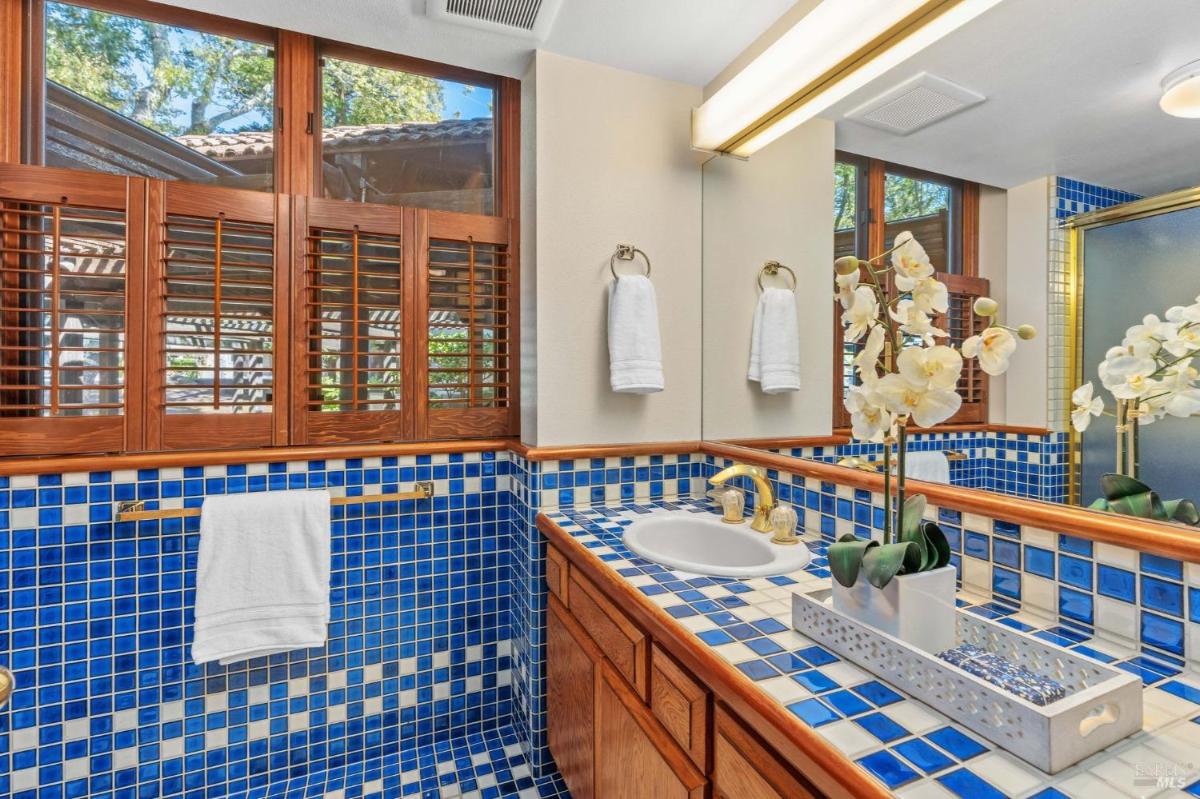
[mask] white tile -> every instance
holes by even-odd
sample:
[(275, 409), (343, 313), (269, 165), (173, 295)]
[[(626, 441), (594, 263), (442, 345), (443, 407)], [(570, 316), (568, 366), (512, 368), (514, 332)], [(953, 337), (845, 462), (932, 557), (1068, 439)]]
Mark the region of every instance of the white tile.
[(1097, 542), (1094, 547), (1094, 557), (1097, 562), (1130, 570), (1136, 571), (1139, 567), (1138, 554), (1135, 550), (1101, 542)]
[(1053, 551), (1057, 549), (1057, 534), (1040, 528), (1026, 526), (1022, 528), (1022, 542), (1028, 544)]
[(868, 733), (860, 725), (848, 720), (844, 720), (831, 724), (827, 724), (817, 728), (817, 732), (825, 738), (847, 756), (854, 757), (871, 749), (877, 748), (879, 743), (875, 737)]
[(894, 721), (901, 725), (911, 733), (920, 734), (945, 725), (946, 719), (915, 700), (905, 700), (885, 707), (882, 712)]
[(781, 676), (757, 682), (757, 686), (781, 703), (786, 705), (807, 698), (813, 694), (788, 676)]
[(1009, 796), (1018, 796), (1044, 783), (1045, 777), (1042, 773), (1025, 764), (1006, 752), (996, 751), (971, 761), (970, 765), (972, 770)]
[(1159, 783), (1156, 775), (1152, 773), (1154, 766), (1136, 766), (1116, 758), (1112, 758), (1096, 764), (1091, 769), (1091, 773), (1125, 795), (1144, 799), (1161, 794), (1166, 786)]
[(962, 559), (962, 581), (964, 585), (979, 589), (990, 589), (991, 583), (991, 566), (989, 562), (965, 556)]
[(1105, 597), (1097, 596), (1095, 600), (1096, 622), (1097, 627), (1126, 639), (1132, 640), (1136, 638), (1138, 633), (1136, 608), (1134, 604)]
[[(1059, 791), (1066, 794), (1073, 799), (1100, 799), (1100, 797), (1112, 797), (1114, 793), (1114, 787), (1089, 773), (1083, 772), (1060, 782), (1055, 786)], [(1123, 793), (1118, 793), (1117, 796), (1127, 796)]]
[(925, 781), (899, 790), (896, 795), (902, 799), (957, 799), (955, 795), (934, 781)]
[(1057, 606), (1055, 584), (1053, 580), (1027, 573), (1022, 573), (1021, 578), (1022, 602), (1042, 610), (1054, 612)]

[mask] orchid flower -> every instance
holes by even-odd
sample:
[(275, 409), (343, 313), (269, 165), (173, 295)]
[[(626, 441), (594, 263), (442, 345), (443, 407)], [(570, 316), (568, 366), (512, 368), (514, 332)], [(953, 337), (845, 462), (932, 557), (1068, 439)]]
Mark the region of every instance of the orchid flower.
[(872, 327), (878, 324), (879, 306), (875, 293), (870, 287), (860, 286), (854, 290), (851, 305), (843, 314), (843, 323), (846, 327), (844, 336), (847, 341), (857, 341)]
[(893, 243), (892, 266), (895, 272), (896, 287), (903, 292), (911, 291), (920, 280), (931, 277), (934, 273), (934, 269), (926, 252), (910, 232), (904, 231), (897, 235)]
[(876, 391), (884, 401), (887, 409), (898, 417), (903, 418), (911, 417), (920, 427), (932, 427), (952, 417), (961, 407), (962, 399), (954, 388), (934, 388), (927, 384), (912, 383), (901, 374), (891, 373), (880, 378)]
[(977, 358), (981, 369), (990, 376), (1002, 375), (1009, 367), (1009, 360), (1016, 347), (1016, 339), (1008, 329), (998, 326), (994, 326), (985, 329), (982, 333), (970, 337), (963, 341), (961, 348), (962, 355), (969, 358)]
[(931, 317), (925, 312), (921, 310), (912, 299), (903, 299), (898, 302), (895, 308), (889, 310), (890, 317), (900, 324), (900, 331), (908, 335), (921, 338), (924, 344), (928, 346), (932, 345), (935, 337), (948, 337), (946, 332), (933, 326)]
[(860, 275), (857, 270), (849, 274), (845, 275), (839, 274), (835, 275), (835, 283), (837, 287), (837, 296), (843, 309), (849, 309), (853, 302), (855, 291), (858, 287), (860, 280)]
[(1093, 417), (1099, 417), (1103, 412), (1103, 401), (1097, 397), (1093, 397), (1094, 388), (1090, 381), (1075, 389), (1071, 397), (1073, 408), (1071, 414), (1071, 421), (1074, 428), (1080, 432), (1086, 431)]

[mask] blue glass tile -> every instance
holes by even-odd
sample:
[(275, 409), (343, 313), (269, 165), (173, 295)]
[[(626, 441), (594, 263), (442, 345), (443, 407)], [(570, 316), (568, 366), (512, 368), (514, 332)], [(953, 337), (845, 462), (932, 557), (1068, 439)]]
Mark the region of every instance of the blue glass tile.
[(1181, 585), (1169, 582), (1142, 574), (1141, 579), (1141, 604), (1146, 608), (1175, 616), (1183, 616), (1183, 589)]
[(1099, 563), (1097, 567), (1097, 592), (1104, 596), (1128, 602), (1134, 602), (1136, 598), (1136, 586), (1134, 573), (1126, 570)]
[(1093, 624), (1093, 596), (1059, 585), (1059, 615), (1088, 624)]
[(998, 539), (993, 542), (993, 561), (999, 564), (1014, 569), (1020, 569), (1021, 563), (1021, 548), (1020, 544), (1009, 540)]
[(939, 750), (918, 738), (895, 745), (892, 749), (926, 774), (931, 774), (956, 764), (957, 762), (948, 757)]
[(998, 567), (994, 567), (992, 571), (992, 588), (995, 593), (1015, 599), (1019, 599), (1021, 595), (1021, 585), (1019, 573)]
[(896, 722), (880, 713), (873, 713), (856, 719), (854, 721), (880, 740), (886, 743), (908, 735), (908, 731)]
[(1009, 799), (1005, 794), (983, 779), (968, 769), (962, 768), (939, 777), (936, 780), (961, 799)]
[(1156, 687), (1160, 689), (1196, 704), (1200, 706), (1200, 689), (1180, 682), (1175, 680), (1170, 680)]
[(813, 693), (818, 693), (839, 687), (838, 683), (822, 673), (814, 669), (804, 672), (797, 673), (792, 675), (792, 679)]
[(857, 760), (860, 765), (879, 779), (891, 789), (901, 786), (921, 776), (910, 767), (889, 752), (885, 750), (873, 753)]
[(877, 681), (872, 681), (856, 686), (851, 689), (877, 706), (886, 706), (902, 699), (900, 695), (889, 687)]
[(1069, 536), (1064, 534), (1060, 534), (1059, 539), (1059, 549), (1062, 551), (1090, 558), (1093, 553), (1093, 546), (1090, 540)]
[(779, 676), (779, 673), (769, 665), (766, 661), (758, 660), (741, 663), (736, 667), (751, 679), (757, 681)]
[(843, 715), (848, 717), (871, 710), (872, 707), (856, 695), (845, 690), (838, 690), (824, 695), (823, 698), (825, 702), (831, 705)]
[(1093, 586), (1093, 568), (1092, 561), (1063, 554), (1060, 554), (1058, 560), (1059, 580), (1068, 585), (1090, 591)]
[(812, 727), (817, 727), (836, 720), (840, 718), (835, 712), (815, 698), (810, 698), (787, 706), (788, 710)]
[(964, 553), (968, 556), (985, 560), (989, 559), (989, 538), (983, 534), (971, 531), (966, 531), (965, 536)]
[(1154, 646), (1176, 655), (1184, 656), (1184, 627), (1183, 622), (1154, 614), (1146, 611), (1141, 611), (1140, 637), (1143, 644)]
[(1150, 553), (1140, 553), (1140, 565), (1141, 571), (1161, 577), (1178, 581), (1182, 579), (1182, 561)]
[(947, 726), (926, 735), (926, 739), (931, 741), (942, 749), (961, 761), (967, 760), (987, 751), (986, 747), (953, 727)]

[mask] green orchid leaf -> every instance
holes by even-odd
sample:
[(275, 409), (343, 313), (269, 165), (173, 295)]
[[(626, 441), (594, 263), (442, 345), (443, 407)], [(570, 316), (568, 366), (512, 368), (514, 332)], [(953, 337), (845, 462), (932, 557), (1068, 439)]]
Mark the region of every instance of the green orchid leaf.
[(901, 511), (901, 517), (899, 522), (900, 540), (912, 540), (916, 535), (926, 509), (926, 498), (922, 495), (910, 495), (906, 500)]
[(827, 557), (831, 573), (838, 582), (845, 587), (853, 587), (857, 580), (859, 572), (868, 550), (879, 546), (879, 542), (871, 540), (859, 539), (851, 533), (843, 536), (828, 548)]
[(1163, 520), (1167, 517), (1161, 501), (1155, 492), (1150, 491), (1116, 498), (1109, 497), (1109, 507), (1113, 512), (1150, 519)]
[(1106, 473), (1101, 478), (1101, 488), (1106, 498), (1111, 501), (1137, 494), (1147, 493), (1151, 492), (1151, 488), (1144, 483), (1130, 476), (1114, 473)]
[(1200, 525), (1200, 511), (1192, 500), (1186, 499), (1178, 499), (1166, 504), (1174, 505), (1168, 514), (1170, 520), (1194, 526)]
[(920, 525), (906, 527), (899, 536), (900, 543), (909, 545), (905, 557), (903, 568), (903, 573), (908, 574), (918, 573), (927, 569), (927, 565), (936, 554), (930, 552), (927, 540), (923, 534)]
[(900, 571), (903, 567), (906, 557), (914, 544), (910, 542), (872, 546), (863, 554), (862, 565), (868, 582), (876, 588), (883, 589)]
[(940, 526), (931, 521), (925, 521), (922, 526), (923, 532), (930, 549), (935, 553), (932, 563), (927, 570), (931, 570), (944, 567), (950, 563), (951, 549), (946, 537)]

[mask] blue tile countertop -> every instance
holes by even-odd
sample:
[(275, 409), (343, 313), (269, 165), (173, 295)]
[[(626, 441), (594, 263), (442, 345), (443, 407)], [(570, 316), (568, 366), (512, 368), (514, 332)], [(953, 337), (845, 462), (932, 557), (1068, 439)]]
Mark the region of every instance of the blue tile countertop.
[(622, 545), (623, 528), (648, 514), (712, 511), (704, 500), (684, 499), (671, 502), (546, 513), (547, 517), (744, 675), (746, 680), (786, 708), (799, 722), (813, 727), (845, 757), (904, 799), (1064, 799), (1097, 799), (1131, 797), (1200, 797), (1200, 677), (1154, 661), (1115, 641), (1093, 637), (993, 599), (960, 593), (958, 602), (969, 610), (1142, 676), (1145, 685), (1143, 731), (1054, 776), (1043, 773), (791, 629), (791, 594), (828, 587), (830, 578), (825, 555), (829, 541), (812, 532), (804, 536), (815, 557), (807, 568), (786, 576), (744, 579), (704, 577), (673, 571), (634, 555)]

